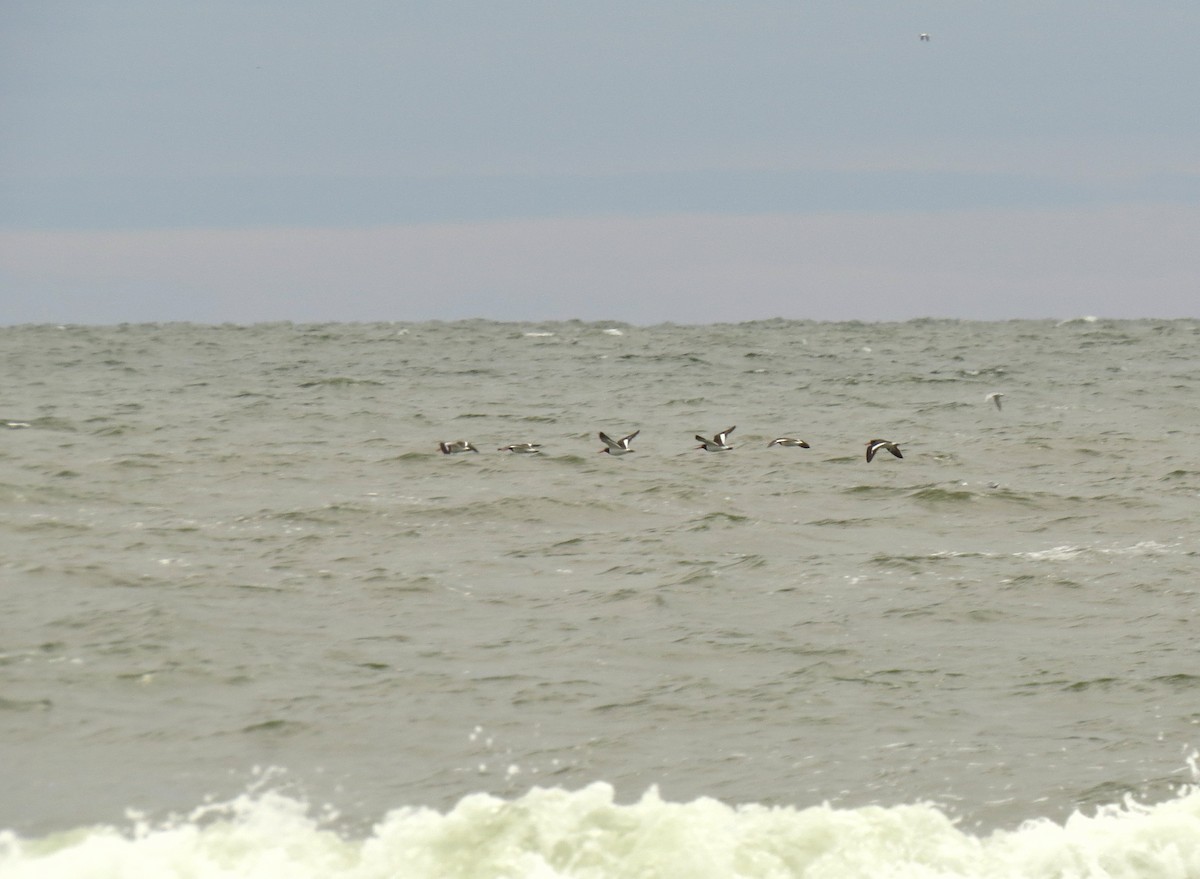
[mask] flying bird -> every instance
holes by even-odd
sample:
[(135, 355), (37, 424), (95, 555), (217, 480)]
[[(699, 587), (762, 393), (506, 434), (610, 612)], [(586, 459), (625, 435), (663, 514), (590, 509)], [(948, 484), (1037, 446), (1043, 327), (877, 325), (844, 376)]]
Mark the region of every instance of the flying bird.
[(458, 440), (451, 442), (439, 442), (439, 448), (442, 453), (447, 455), (460, 453), (468, 451), (478, 453), (478, 449), (470, 442), (466, 440)]
[(603, 432), (599, 432), (599, 439), (605, 443), (606, 448), (599, 450), (600, 453), (607, 453), (611, 455), (623, 455), (634, 451), (631, 447), (632, 440), (640, 433), (640, 429), (624, 437), (619, 440), (615, 441)]
[(810, 445), (805, 441), (801, 439), (789, 437), (779, 437), (768, 443), (768, 448), (776, 445), (789, 447), (810, 448)]
[(927, 33), (921, 33), (918, 38), (922, 41), (930, 41), (930, 35)]
[(696, 447), (710, 452), (731, 450), (733, 447), (728, 442), (728, 436), (736, 429), (736, 425), (714, 435), (712, 439), (708, 439), (700, 435), (695, 435), (695, 438), (702, 444)]
[(1002, 408), (1001, 400), (1006, 394), (999, 392), (994, 392), (986, 395), (985, 402), (989, 401), (995, 404), (996, 408), (1000, 411)]
[(869, 464), (873, 459), (877, 452), (881, 450), (886, 450), (899, 459), (903, 457), (897, 443), (882, 439), (871, 439), (866, 446), (866, 460)]
[(517, 443), (498, 448), (499, 451), (507, 451), (519, 454), (533, 454), (540, 453), (541, 449), (541, 444), (537, 443)]

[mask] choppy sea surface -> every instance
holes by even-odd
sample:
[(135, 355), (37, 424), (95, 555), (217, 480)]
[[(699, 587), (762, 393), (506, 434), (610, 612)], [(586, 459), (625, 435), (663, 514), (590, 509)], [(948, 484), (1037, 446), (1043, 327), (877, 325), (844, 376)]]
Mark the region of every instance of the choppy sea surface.
[[(1069, 321), (850, 323), (772, 321), (710, 326), (468, 322), (411, 324), (20, 326), (0, 330), (0, 876), (489, 877), (1199, 877), (1200, 595), (1200, 321)], [(640, 429), (632, 455), (600, 455), (599, 430), (618, 437)], [(706, 453), (693, 438), (734, 426), (731, 451)], [(863, 455), (875, 437), (898, 441), (905, 457)], [(470, 439), (479, 453), (439, 454), (439, 441)], [(498, 451), (518, 441), (543, 444), (536, 456)], [(803, 438), (811, 448), (767, 447), (781, 435)]]

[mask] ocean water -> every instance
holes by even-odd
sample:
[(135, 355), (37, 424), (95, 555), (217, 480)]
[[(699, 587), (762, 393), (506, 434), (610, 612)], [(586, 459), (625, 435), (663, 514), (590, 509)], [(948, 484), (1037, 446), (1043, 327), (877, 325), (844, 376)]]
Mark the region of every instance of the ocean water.
[[(0, 877), (378, 877), (1200, 877), (1200, 588), (1199, 321), (1069, 321), (849, 323), (770, 321), (711, 326), (488, 322), (226, 326), (2, 327), (0, 331)], [(596, 435), (637, 431), (633, 455), (610, 457)], [(707, 453), (693, 437), (734, 426), (731, 452)], [(897, 440), (905, 457), (863, 457), (867, 440)], [(444, 457), (437, 443), (462, 438), (480, 451)], [(543, 443), (538, 456), (497, 451), (512, 442)], [(767, 447), (779, 435), (803, 437), (811, 449)]]

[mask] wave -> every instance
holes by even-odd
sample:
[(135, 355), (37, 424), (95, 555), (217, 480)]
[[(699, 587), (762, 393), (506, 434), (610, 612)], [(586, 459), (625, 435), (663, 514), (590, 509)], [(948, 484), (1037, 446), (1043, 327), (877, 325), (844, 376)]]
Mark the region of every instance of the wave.
[(277, 792), (251, 793), (154, 824), (134, 814), (129, 827), (95, 826), (29, 839), (0, 832), (0, 875), (13, 879), (128, 876), (177, 877), (355, 877), (517, 877), (599, 879), (607, 877), (763, 877), (910, 877), (914, 879), (1075, 877), (1079, 879), (1165, 879), (1200, 875), (1200, 790), (1187, 788), (1172, 799), (1149, 806), (1130, 800), (1085, 815), (1077, 812), (1061, 824), (1038, 818), (1014, 830), (978, 836), (958, 828), (953, 819), (930, 803), (848, 809), (754, 805), (731, 806), (707, 797), (680, 803), (664, 801), (653, 788), (634, 804), (617, 804), (611, 786), (598, 782), (576, 791), (538, 787), (510, 801), (479, 793), (468, 796), (447, 813), (416, 807), (395, 808), (362, 837), (337, 828), (337, 813), (328, 809), (314, 815), (308, 803)]
[(1179, 544), (1167, 544), (1152, 540), (1145, 540), (1131, 545), (1102, 547), (1098, 546), (1063, 545), (1042, 550), (1013, 553), (1016, 557), (1038, 562), (1045, 561), (1069, 561), (1085, 554), (1142, 557), (1150, 557), (1175, 554), (1186, 552)]

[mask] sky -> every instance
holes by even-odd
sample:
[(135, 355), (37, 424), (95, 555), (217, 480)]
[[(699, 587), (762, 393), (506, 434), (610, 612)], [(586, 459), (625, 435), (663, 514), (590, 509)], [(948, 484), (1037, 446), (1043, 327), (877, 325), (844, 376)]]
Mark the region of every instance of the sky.
[(732, 322), (776, 317), (825, 320), (1200, 317), (1200, 3), (1190, 0), (835, 1), (465, 0), (314, 2), (307, 0), (4, 0), (0, 5), (0, 324), (47, 323), (498, 320), (614, 320), (636, 324)]

